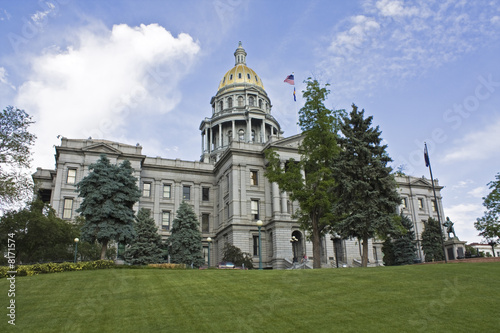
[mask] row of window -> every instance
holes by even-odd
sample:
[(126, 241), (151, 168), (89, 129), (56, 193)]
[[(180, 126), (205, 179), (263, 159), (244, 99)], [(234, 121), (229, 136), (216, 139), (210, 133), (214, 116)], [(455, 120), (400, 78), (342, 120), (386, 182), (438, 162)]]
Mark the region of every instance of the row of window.
[[(250, 96), (248, 98), (248, 105), (254, 107), (252, 106), (256, 106), (256, 102), (257, 98), (258, 97)], [(242, 108), (245, 104), (244, 103), (244, 97), (242, 96), (238, 96), (237, 99), (237, 106)], [(228, 108), (233, 108), (233, 98), (229, 96), (226, 100), (227, 109)], [(224, 101), (222, 100), (218, 102), (218, 111), (222, 111), (224, 108)], [(258, 99), (258, 106), (261, 110), (263, 107), (263, 101), (262, 99)], [(267, 109), (268, 105), (266, 102), (266, 107)]]
[[(421, 210), (425, 210), (424, 201), (424, 199), (422, 198), (418, 198), (417, 200), (418, 204), (418, 208)], [(408, 207), (408, 198), (402, 198), (401, 205), (403, 209), (407, 209)], [(436, 212), (436, 202), (433, 200), (431, 200), (432, 211), (435, 212)]]
[[(172, 188), (171, 184), (163, 184), (162, 198), (166, 199), (170, 199), (172, 194)], [(152, 183), (144, 182), (142, 190), (142, 197), (151, 197), (152, 193), (151, 189)], [(191, 200), (191, 186), (187, 185), (183, 185), (182, 190), (182, 196), (183, 200)], [(210, 187), (202, 187), (202, 201), (210, 201)]]
[[(238, 72), (237, 75), (238, 75), (238, 79), (242, 79), (243, 77), (242, 73), (240, 72)], [(251, 80), (251, 76), (250, 73), (247, 73), (247, 79), (250, 80)], [(229, 81), (232, 81), (233, 79), (233, 74), (230, 74), (229, 79)], [(257, 84), (259, 82), (258, 77), (256, 75), (254, 77)], [(225, 82), (226, 76), (225, 78), (224, 76), (223, 81), (223, 85)]]

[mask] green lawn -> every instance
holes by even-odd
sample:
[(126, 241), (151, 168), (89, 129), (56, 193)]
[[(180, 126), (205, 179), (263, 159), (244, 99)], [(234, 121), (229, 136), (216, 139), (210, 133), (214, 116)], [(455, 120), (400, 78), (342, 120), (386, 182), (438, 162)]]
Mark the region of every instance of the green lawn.
[(16, 328), (7, 323), (8, 289), (7, 279), (0, 280), (1, 306), (2, 310), (0, 331), (38, 332), (363, 332), (494, 332), (500, 329), (499, 303), (500, 298), (500, 263), (457, 263), (392, 267), (280, 271), (121, 269), (69, 272), (16, 278)]

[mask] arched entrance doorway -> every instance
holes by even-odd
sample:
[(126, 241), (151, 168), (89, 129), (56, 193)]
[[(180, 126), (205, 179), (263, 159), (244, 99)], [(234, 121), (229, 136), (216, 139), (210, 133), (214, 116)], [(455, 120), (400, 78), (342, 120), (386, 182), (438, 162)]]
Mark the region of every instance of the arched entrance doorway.
[(301, 232), (297, 230), (296, 230), (292, 232), (290, 242), (292, 246), (293, 260), (293, 262), (300, 262), (304, 255), (305, 254), (303, 242), (303, 236)]

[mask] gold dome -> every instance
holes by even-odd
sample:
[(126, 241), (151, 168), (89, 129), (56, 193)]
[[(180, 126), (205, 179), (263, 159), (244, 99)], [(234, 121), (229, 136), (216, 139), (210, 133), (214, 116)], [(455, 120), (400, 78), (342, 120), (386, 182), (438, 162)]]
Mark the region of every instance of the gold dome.
[(243, 64), (238, 64), (231, 69), (225, 74), (220, 83), (218, 89), (219, 90), (225, 87), (235, 84), (240, 84), (245, 83), (255, 85), (263, 89), (264, 87), (262, 81), (255, 71)]

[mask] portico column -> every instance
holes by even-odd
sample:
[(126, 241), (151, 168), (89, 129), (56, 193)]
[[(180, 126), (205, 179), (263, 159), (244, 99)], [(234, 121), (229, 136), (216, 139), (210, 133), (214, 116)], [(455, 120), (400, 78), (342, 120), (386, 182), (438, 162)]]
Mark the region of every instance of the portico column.
[[(282, 213), (287, 213), (287, 193), (284, 191), (280, 193), (281, 199), (281, 209)], [(282, 161), (280, 165), (282, 170), (284, 170), (285, 167), (285, 163), (283, 162)]]
[(232, 120), (232, 141), (234, 141), (235, 137), (235, 122), (236, 121)]

